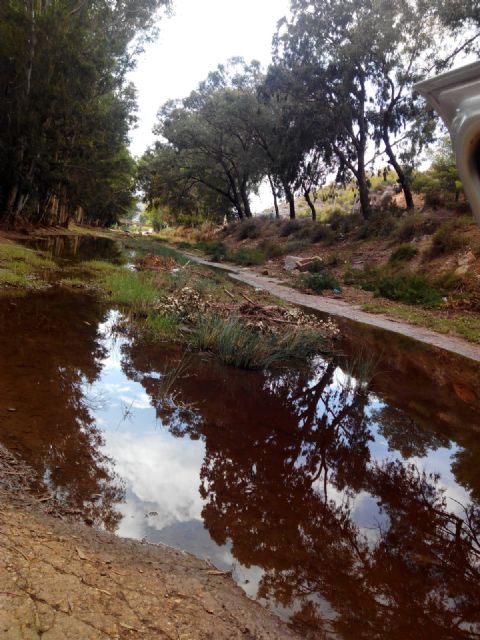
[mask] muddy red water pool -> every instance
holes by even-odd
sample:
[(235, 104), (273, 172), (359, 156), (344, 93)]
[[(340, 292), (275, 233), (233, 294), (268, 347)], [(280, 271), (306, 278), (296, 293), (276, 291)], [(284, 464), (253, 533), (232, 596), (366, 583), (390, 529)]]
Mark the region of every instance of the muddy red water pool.
[(173, 345), (147, 344), (118, 333), (119, 311), (107, 308), (95, 297), (54, 288), (23, 298), (0, 298), (0, 442), (33, 465), (39, 481), (70, 506), (118, 535), (168, 544), (196, 554), (231, 574), (247, 593), (286, 619), (307, 638), (475, 638), (480, 636), (480, 432), (479, 369), (471, 362), (350, 324), (343, 327), (346, 338), (338, 344), (338, 358), (316, 359), (306, 367), (251, 373), (224, 366), (208, 355), (183, 353)]

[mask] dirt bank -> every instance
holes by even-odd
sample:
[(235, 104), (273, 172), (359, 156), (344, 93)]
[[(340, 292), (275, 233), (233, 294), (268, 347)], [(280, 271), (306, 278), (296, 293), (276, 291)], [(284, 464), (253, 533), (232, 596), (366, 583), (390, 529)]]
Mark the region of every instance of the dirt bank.
[(199, 263), (228, 271), (233, 278), (257, 288), (262, 289), (290, 303), (300, 305), (310, 309), (345, 318), (402, 335), (432, 346), (446, 350), (470, 359), (480, 362), (480, 346), (457, 337), (440, 334), (431, 330), (396, 320), (382, 314), (373, 314), (365, 312), (358, 306), (345, 301), (325, 296), (306, 294), (286, 286), (277, 278), (262, 275), (250, 269), (229, 264), (210, 262), (193, 254), (181, 252), (189, 258)]
[(258, 604), (248, 599), (230, 577), (188, 554), (166, 547), (121, 539), (73, 521), (62, 514), (62, 508), (46, 495), (36, 496), (28, 492), (26, 477), (29, 469), (4, 449), (0, 447), (0, 638), (9, 640), (41, 638), (45, 640), (134, 638), (186, 640), (240, 638), (260, 639), (299, 638), (280, 621)]

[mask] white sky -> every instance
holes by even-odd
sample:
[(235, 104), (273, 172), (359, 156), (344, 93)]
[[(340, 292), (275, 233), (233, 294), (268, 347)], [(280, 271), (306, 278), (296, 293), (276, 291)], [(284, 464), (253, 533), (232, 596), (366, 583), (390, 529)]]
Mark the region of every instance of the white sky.
[(154, 139), (152, 131), (158, 109), (167, 99), (185, 97), (219, 64), (234, 56), (242, 56), (248, 61), (255, 59), (266, 65), (271, 60), (271, 43), (277, 21), (287, 13), (290, 0), (173, 0), (173, 16), (161, 20), (159, 40), (148, 46), (131, 77), (138, 90), (139, 116), (138, 126), (131, 134), (131, 150), (134, 155), (141, 155)]

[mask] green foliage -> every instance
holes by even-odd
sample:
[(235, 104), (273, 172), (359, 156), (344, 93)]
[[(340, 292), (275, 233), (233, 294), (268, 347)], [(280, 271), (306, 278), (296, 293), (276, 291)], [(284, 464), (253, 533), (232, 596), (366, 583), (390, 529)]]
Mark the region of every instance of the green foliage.
[(0, 4), (0, 217), (10, 222), (20, 219), (43, 224), (66, 224), (73, 218), (81, 222), (112, 224), (120, 216), (129, 215), (134, 204), (133, 192), (136, 166), (128, 150), (128, 133), (134, 119), (135, 97), (133, 88), (126, 80), (127, 71), (131, 69), (135, 52), (139, 50), (141, 39), (153, 31), (155, 12), (166, 3), (162, 0), (137, 0), (134, 12), (130, 2), (114, 3), (104, 0), (74, 4), (68, 0), (22, 3), (8, 0)]
[(279, 234), (280, 237), (287, 237), (297, 232), (301, 229), (301, 223), (296, 220), (288, 220), (282, 224)]
[(312, 243), (324, 242), (326, 245), (331, 244), (335, 241), (336, 237), (334, 230), (330, 227), (323, 223), (317, 223), (312, 226), (310, 236)]
[(316, 258), (308, 265), (307, 270), (310, 273), (319, 273), (324, 271), (325, 269), (325, 263), (320, 259)]
[(246, 326), (241, 319), (233, 318), (226, 320), (220, 317), (211, 315), (205, 315), (200, 318), (196, 324), (194, 343), (197, 348), (216, 353), (222, 361), (226, 364), (245, 369), (266, 369), (276, 364), (294, 360), (304, 360), (318, 353), (325, 348), (325, 338), (320, 331), (293, 331), (281, 334), (264, 334), (257, 330)]
[(412, 179), (412, 189), (419, 193), (425, 193), (425, 198), (426, 204), (434, 208), (447, 202), (458, 201), (462, 191), (462, 187), (458, 172), (456, 165), (455, 158), (449, 137), (445, 137), (440, 140), (435, 152), (430, 169), (424, 172), (414, 172)]
[(179, 328), (179, 321), (178, 317), (172, 314), (161, 314), (152, 312), (147, 315), (144, 325), (145, 336), (153, 340), (164, 339), (173, 339), (177, 336)]
[(393, 264), (401, 262), (406, 262), (411, 260), (418, 255), (418, 249), (414, 246), (410, 244), (402, 244), (394, 250), (390, 256), (389, 262)]
[(452, 221), (441, 226), (433, 236), (431, 245), (429, 251), (429, 256), (433, 258), (442, 255), (448, 254), (466, 246), (468, 242), (466, 237), (457, 232), (458, 223)]
[(219, 241), (209, 242), (201, 241), (196, 244), (196, 248), (206, 253), (209, 258), (216, 262), (220, 262), (226, 260), (228, 251), (226, 245)]
[(303, 274), (301, 277), (301, 284), (307, 289), (317, 292), (321, 292), (325, 290), (329, 290), (340, 289), (340, 285), (336, 277), (331, 272), (324, 268), (320, 272)]
[(105, 273), (102, 278), (102, 284), (109, 293), (112, 301), (129, 307), (133, 312), (137, 313), (146, 314), (159, 297), (159, 291), (147, 274), (141, 274), (122, 268), (117, 268)]
[(227, 260), (238, 264), (247, 266), (264, 264), (267, 258), (264, 252), (258, 249), (251, 249), (243, 248), (233, 252), (227, 254)]
[(423, 305), (429, 307), (434, 307), (439, 306), (442, 301), (442, 296), (440, 292), (429, 284), (423, 277), (409, 274), (399, 274), (397, 275), (387, 275), (381, 276), (375, 284), (373, 291), (374, 295), (411, 304)]
[(387, 238), (391, 236), (397, 227), (397, 216), (392, 211), (374, 211), (363, 225), (359, 228), (358, 235), (359, 239), (378, 238)]
[(16, 244), (0, 243), (0, 286), (25, 288), (26, 289), (39, 288), (47, 286), (43, 279), (43, 274), (47, 271), (55, 270), (57, 267), (51, 259), (34, 251)]
[(236, 236), (239, 240), (250, 239), (255, 239), (261, 237), (261, 229), (262, 223), (258, 220), (250, 219), (240, 223), (237, 228)]

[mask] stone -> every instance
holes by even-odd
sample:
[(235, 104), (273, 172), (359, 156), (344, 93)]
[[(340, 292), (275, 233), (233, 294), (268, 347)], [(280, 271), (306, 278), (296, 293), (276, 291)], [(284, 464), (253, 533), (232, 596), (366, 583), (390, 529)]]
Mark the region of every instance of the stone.
[(286, 256), (284, 260), (284, 270), (289, 271), (297, 270), (302, 272), (308, 270), (309, 266), (315, 262), (319, 258), (303, 258), (295, 256)]

